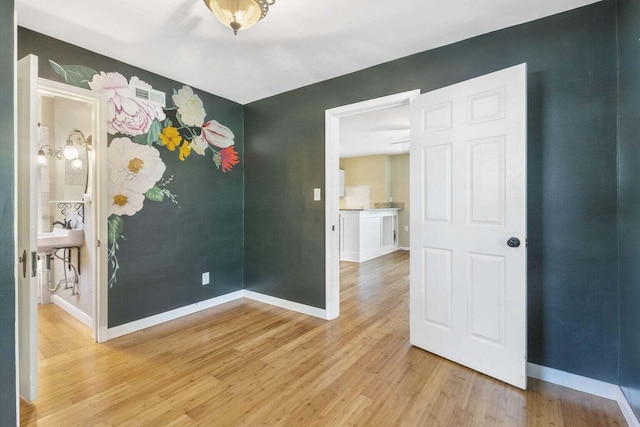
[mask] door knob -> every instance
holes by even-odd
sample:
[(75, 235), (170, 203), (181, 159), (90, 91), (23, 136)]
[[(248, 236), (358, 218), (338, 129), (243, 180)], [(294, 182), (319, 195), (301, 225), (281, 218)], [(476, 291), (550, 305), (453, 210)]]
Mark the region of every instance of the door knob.
[(519, 247), (520, 245), (520, 241), (519, 239), (515, 237), (512, 237), (508, 239), (507, 244), (509, 247), (514, 248)]

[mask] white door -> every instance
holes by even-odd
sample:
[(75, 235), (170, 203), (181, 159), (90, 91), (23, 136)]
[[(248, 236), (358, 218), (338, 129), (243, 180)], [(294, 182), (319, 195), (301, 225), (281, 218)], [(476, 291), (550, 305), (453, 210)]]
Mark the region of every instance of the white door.
[(16, 154), (16, 219), (17, 223), (16, 246), (18, 262), (17, 279), (18, 311), (17, 315), (18, 333), (18, 354), (19, 390), (24, 399), (30, 402), (36, 399), (37, 391), (37, 290), (36, 276), (37, 226), (37, 194), (35, 168), (37, 153), (37, 57), (31, 55), (18, 61), (18, 86), (17, 90), (18, 124)]
[(526, 389), (526, 63), (421, 95), (412, 102), (410, 163), (411, 185), (411, 223), (414, 233), (411, 237), (410, 307), (410, 334), (411, 344), (521, 388)]

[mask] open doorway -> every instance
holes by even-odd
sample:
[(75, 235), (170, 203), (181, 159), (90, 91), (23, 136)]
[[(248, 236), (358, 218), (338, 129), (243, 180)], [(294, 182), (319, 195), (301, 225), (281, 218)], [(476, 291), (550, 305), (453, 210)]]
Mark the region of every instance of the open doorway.
[(102, 95), (83, 89), (43, 79), (37, 77), (37, 57), (29, 55), (18, 62), (18, 137), (16, 141), (16, 189), (17, 247), (22, 252), (16, 292), (18, 296), (18, 370), (20, 381), (20, 393), (29, 403), (37, 397), (38, 325), (39, 305), (56, 305), (90, 329), (95, 341), (106, 341), (107, 316), (106, 253), (100, 242), (106, 240), (106, 181), (103, 173), (98, 173), (106, 167), (106, 127), (104, 118), (106, 103)]
[[(404, 123), (399, 121), (400, 114), (408, 113), (410, 101), (420, 94), (420, 90), (406, 92), (334, 108), (326, 111), (325, 173), (326, 203), (326, 309), (327, 320), (337, 318), (340, 312), (339, 300), (340, 286), (339, 268), (340, 250), (340, 198), (342, 182), (340, 170), (341, 139), (350, 133), (354, 137), (349, 146), (345, 146), (342, 154), (344, 158), (376, 153), (376, 146), (380, 156), (387, 156), (394, 152), (408, 151), (408, 119)], [(369, 208), (375, 208), (376, 204), (392, 207), (393, 200), (389, 201), (391, 191), (385, 178), (382, 191), (383, 196), (376, 195), (376, 200), (369, 198)], [(401, 239), (397, 229), (404, 230), (397, 213), (390, 221), (382, 219), (381, 224), (389, 223), (386, 229), (397, 230), (389, 246), (399, 246)], [(366, 201), (367, 189), (355, 189), (352, 196), (357, 197), (360, 192)], [(383, 157), (383, 161), (391, 175), (391, 161)], [(381, 137), (374, 143), (372, 137), (373, 133), (380, 133)], [(349, 202), (359, 204), (363, 209), (365, 203), (359, 200)], [(346, 207), (346, 200), (342, 201), (342, 208)], [(383, 225), (381, 238), (385, 235)]]

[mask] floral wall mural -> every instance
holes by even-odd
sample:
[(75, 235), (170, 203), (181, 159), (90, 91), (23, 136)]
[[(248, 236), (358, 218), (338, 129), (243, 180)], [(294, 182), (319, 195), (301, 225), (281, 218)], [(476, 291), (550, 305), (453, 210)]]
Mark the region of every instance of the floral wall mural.
[(238, 153), (234, 149), (234, 133), (227, 127), (213, 119), (205, 121), (207, 115), (201, 98), (188, 85), (172, 92), (172, 105), (164, 108), (148, 101), (134, 97), (132, 87), (153, 88), (135, 75), (129, 79), (117, 72), (99, 72), (84, 65), (61, 65), (50, 59), (51, 68), (68, 83), (105, 94), (107, 103), (107, 127), (109, 135), (113, 136), (108, 147), (108, 190), (109, 288), (117, 285), (117, 276), (120, 266), (117, 255), (120, 240), (124, 238), (124, 217), (135, 215), (143, 209), (145, 201), (162, 202), (167, 199), (180, 207), (179, 201), (169, 188), (173, 175), (166, 176), (166, 166), (160, 156), (159, 148), (163, 148), (176, 153), (180, 161), (184, 161), (193, 153), (201, 156), (210, 155), (216, 168), (226, 173), (239, 163)]
[[(103, 141), (107, 159), (104, 174), (108, 183), (109, 216), (108, 220), (109, 242), (102, 242), (108, 261), (108, 326), (114, 327), (237, 291), (244, 288), (244, 109), (242, 105), (200, 90), (190, 85), (23, 28), (18, 28), (18, 58), (30, 54), (38, 56), (39, 77), (80, 87), (104, 94), (108, 104), (107, 141)], [(164, 108), (132, 96), (132, 85), (164, 97)], [(210, 273), (210, 284), (202, 286), (202, 274)], [(211, 78), (216, 78), (214, 70), (207, 70)], [(184, 66), (194, 66), (195, 57)]]

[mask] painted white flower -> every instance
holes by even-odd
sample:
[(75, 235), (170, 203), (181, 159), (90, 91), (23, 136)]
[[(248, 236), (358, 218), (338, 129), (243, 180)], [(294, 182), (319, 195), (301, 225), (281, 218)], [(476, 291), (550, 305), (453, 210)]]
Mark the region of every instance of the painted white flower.
[(110, 216), (114, 214), (120, 216), (125, 215), (132, 216), (142, 209), (145, 198), (144, 194), (141, 194), (127, 189), (123, 187), (119, 187), (114, 185), (109, 185), (108, 189), (109, 213), (107, 214)]
[(178, 112), (183, 123), (190, 126), (200, 126), (203, 122), (206, 114), (203, 105), (202, 101), (193, 91), (191, 87), (185, 85), (172, 96), (173, 101), (178, 108)]
[[(95, 75), (89, 85), (92, 90), (107, 95), (107, 127), (110, 134), (120, 133), (133, 136), (147, 133), (155, 118), (163, 122), (166, 116), (162, 108), (151, 103), (132, 98), (129, 84), (124, 76), (117, 72), (101, 73)], [(152, 87), (135, 76), (131, 78), (131, 82), (146, 88)]]
[(205, 154), (205, 150), (209, 147), (209, 144), (200, 136), (196, 136), (192, 139), (191, 143), (191, 147), (192, 149), (196, 154), (203, 155)]
[(211, 120), (202, 125), (202, 130), (201, 137), (209, 144), (221, 148), (226, 148), (233, 145), (235, 136), (231, 130), (227, 127), (214, 120)]
[(165, 165), (160, 157), (159, 151), (153, 146), (137, 144), (132, 141), (128, 138), (114, 138), (108, 148), (108, 165), (110, 184), (116, 187), (123, 188), (141, 194), (143, 194), (154, 186), (162, 177), (166, 169)]

